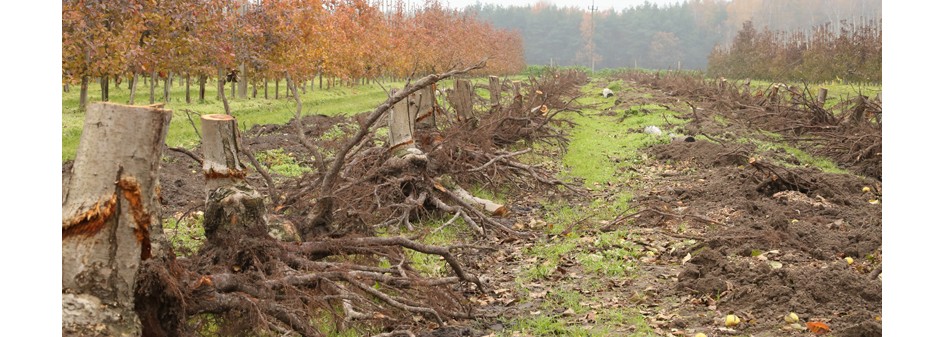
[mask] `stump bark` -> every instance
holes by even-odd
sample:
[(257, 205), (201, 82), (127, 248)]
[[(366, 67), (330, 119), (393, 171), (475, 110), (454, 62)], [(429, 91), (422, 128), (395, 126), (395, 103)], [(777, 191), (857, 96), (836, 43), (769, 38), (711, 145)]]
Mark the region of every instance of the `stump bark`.
[(501, 82), (497, 76), (489, 76), (489, 84), (490, 98), (491, 106), (492, 110), (496, 110), (500, 107), (501, 93)]
[(828, 93), (828, 89), (826, 88), (820, 88), (818, 94), (817, 102), (820, 107), (824, 107), (826, 102)]
[(96, 103), (89, 106), (68, 189), (63, 197), (62, 248), (63, 335), (117, 336), (142, 334), (141, 323), (135, 311), (134, 295), (136, 278), (140, 267), (145, 261), (152, 258), (152, 252), (164, 251), (160, 212), (158, 171), (166, 134), (172, 113), (159, 107), (132, 106), (107, 103)]
[(414, 141), (413, 135), (415, 111), (413, 102), (415, 96), (411, 95), (395, 104), (390, 110), (389, 127), (390, 145), (388, 149), (392, 156), (401, 157), (414, 151), (419, 152)]
[(454, 84), (454, 89), (450, 94), (448, 98), (456, 113), (457, 121), (463, 123), (474, 120), (472, 95), (473, 95), (471, 83), (467, 80), (461, 79), (457, 79)]
[(201, 115), (203, 140), (205, 190), (207, 194), (204, 227), (210, 246), (231, 245), (246, 239), (261, 238), (268, 234), (273, 237), (285, 241), (299, 241), (297, 232), (291, 223), (279, 222), (270, 228), (268, 218), (268, 213), (265, 207), (265, 197), (245, 181), (246, 168), (240, 161), (240, 136), (235, 116), (221, 114)]
[(436, 129), (436, 123), (435, 117), (436, 107), (435, 84), (421, 89), (415, 94), (417, 105), (416, 120), (416, 129)]

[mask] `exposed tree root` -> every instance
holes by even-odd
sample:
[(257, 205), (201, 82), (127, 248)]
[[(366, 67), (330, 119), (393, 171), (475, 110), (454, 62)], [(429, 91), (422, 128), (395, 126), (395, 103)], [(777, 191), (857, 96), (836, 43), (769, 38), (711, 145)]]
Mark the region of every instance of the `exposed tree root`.
[[(180, 315), (153, 314), (149, 317), (168, 317), (178, 325), (163, 323), (170, 335), (188, 325), (190, 331), (205, 323), (219, 327), (218, 334), (233, 335), (270, 331), (284, 335), (320, 336), (326, 333), (310, 323), (317, 319), (330, 318), (339, 327), (363, 320), (388, 332), (377, 336), (414, 336), (411, 330), (433, 322), (442, 327), (451, 320), (472, 318), (482, 315), (469, 304), (466, 293), (487, 291), (478, 277), (465, 268), (463, 263), (488, 247), (473, 247), (461, 243), (447, 247), (429, 245), (401, 236), (373, 237), (376, 227), (402, 227), (412, 231), (415, 224), (443, 215), (451, 216), (435, 230), (454, 225), (460, 220), (479, 236), (529, 236), (510, 227), (499, 217), (505, 213), (486, 212), (454, 193), (454, 186), (479, 186), (494, 189), (513, 184), (516, 190), (554, 190), (564, 193), (583, 193), (576, 186), (556, 179), (545, 167), (527, 163), (548, 154), (535, 150), (538, 142), (562, 149), (567, 143), (564, 131), (568, 123), (557, 117), (561, 112), (579, 109), (574, 102), (587, 78), (582, 72), (550, 73), (521, 87), (522, 95), (509, 95), (497, 104), (475, 111), (477, 123), (466, 123), (440, 115), (435, 118), (443, 123), (436, 129), (418, 130), (418, 153), (413, 156), (392, 156), (386, 139), (377, 134), (378, 124), (391, 106), (415, 92), (442, 79), (474, 69), (479, 66), (427, 76), (401, 90), (371, 112), (353, 117), (348, 123), (358, 125), (356, 130), (341, 128), (346, 137), (323, 138), (327, 123), (302, 124), (299, 100), (293, 125), (298, 139), (315, 159), (312, 173), (283, 184), (294, 184), (294, 192), (279, 199), (280, 187), (266, 179), (272, 199), (278, 203), (275, 217), (298, 225), (304, 242), (282, 242), (268, 235), (270, 207), (257, 191), (243, 182), (209, 191), (204, 224), (208, 243), (190, 259), (180, 259), (177, 277), (161, 277), (162, 282), (140, 298), (171, 303), (176, 299)], [(447, 267), (445, 275), (424, 275), (412, 268), (410, 254), (438, 255)], [(295, 93), (295, 84), (287, 76), (289, 89)]]

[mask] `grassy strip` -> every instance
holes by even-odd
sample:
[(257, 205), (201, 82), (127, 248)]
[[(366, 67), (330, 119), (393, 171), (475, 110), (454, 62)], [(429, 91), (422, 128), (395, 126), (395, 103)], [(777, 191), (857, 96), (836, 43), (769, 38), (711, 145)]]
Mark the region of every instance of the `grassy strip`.
[[(302, 115), (323, 114), (328, 115), (353, 114), (369, 110), (375, 107), (387, 98), (386, 90), (375, 84), (348, 87), (338, 86), (327, 89), (316, 89), (300, 95), (303, 105)], [(169, 146), (191, 148), (199, 144), (199, 138), (188, 120), (187, 109), (197, 114), (219, 114), (224, 113), (222, 101), (216, 99), (217, 94), (216, 86), (208, 83), (204, 102), (198, 101), (196, 84), (191, 86), (192, 104), (185, 103), (185, 86), (175, 83), (170, 92), (170, 99), (166, 107), (174, 111), (166, 141)], [(240, 122), (240, 127), (244, 130), (258, 124), (284, 124), (295, 116), (295, 102), (280, 92), (280, 98), (275, 100), (274, 83), (270, 83), (269, 99), (264, 99), (262, 86), (257, 89), (257, 98), (236, 99), (228, 96), (229, 103), (233, 114)], [(62, 161), (74, 159), (83, 125), (84, 113), (79, 108), (79, 89), (74, 87), (67, 93), (62, 94)], [(130, 90), (126, 84), (110, 88), (110, 101), (117, 103), (128, 103)], [(149, 90), (144, 80), (140, 80), (136, 92), (136, 104), (149, 104)], [(100, 86), (90, 85), (88, 95), (90, 102), (100, 101)], [(160, 103), (162, 88), (156, 88), (155, 99)], [(383, 86), (389, 89), (393, 86), (399, 88), (400, 83), (384, 83)], [(199, 116), (191, 115), (198, 129), (200, 128)], [(280, 85), (280, 91), (285, 89), (284, 80)], [(230, 94), (229, 88), (225, 88), (226, 94)]]

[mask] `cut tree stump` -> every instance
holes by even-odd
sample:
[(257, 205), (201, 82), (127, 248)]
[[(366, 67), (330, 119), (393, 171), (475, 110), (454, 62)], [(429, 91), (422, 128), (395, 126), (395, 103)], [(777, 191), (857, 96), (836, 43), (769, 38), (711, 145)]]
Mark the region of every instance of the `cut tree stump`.
[(160, 213), (158, 172), (165, 138), (172, 112), (158, 107), (132, 106), (108, 103), (93, 103), (88, 109), (68, 188), (63, 197), (62, 250), (62, 273), (63, 335), (113, 336), (141, 334), (141, 323), (135, 311), (134, 295), (135, 281), (141, 265), (152, 256), (152, 252), (165, 251)]
[(239, 161), (240, 147), (240, 137), (235, 116), (219, 114), (200, 116), (203, 133), (203, 170), (207, 195), (207, 208), (204, 214), (204, 229), (210, 244), (231, 244), (238, 241), (244, 236), (257, 238), (267, 234), (275, 239), (283, 241), (302, 241), (294, 225), (288, 221), (269, 221), (269, 215), (265, 205), (265, 197), (246, 181), (246, 167)]
[(820, 107), (824, 107), (825, 105), (828, 93), (828, 89), (826, 88), (820, 88), (818, 93), (818, 97), (817, 102)]
[(520, 110), (523, 106), (523, 102), (524, 98), (521, 92), (521, 81), (511, 81), (512, 89), (511, 93), (513, 97), (513, 108), (516, 110)]
[(204, 157), (203, 172), (206, 179), (206, 189), (208, 194), (219, 187), (231, 186), (244, 180), (246, 173), (245, 168), (239, 160), (240, 147), (239, 140), (239, 132), (236, 119), (232, 115), (218, 114), (201, 115), (201, 123), (203, 138), (203, 147)]
[(497, 76), (489, 76), (489, 85), (491, 108), (493, 111), (497, 110), (500, 106), (501, 96), (501, 82)]
[(208, 241), (212, 244), (225, 244), (236, 242), (244, 235), (258, 238), (267, 234), (277, 240), (301, 242), (298, 232), (292, 223), (285, 221), (270, 221), (265, 205), (265, 197), (245, 181), (246, 167), (239, 161), (240, 147), (240, 138), (235, 117), (223, 114), (201, 115), (202, 124), (205, 186), (207, 195), (204, 226)]
[(435, 117), (436, 107), (435, 84), (421, 89), (416, 93), (417, 112), (416, 113), (416, 129), (436, 129), (436, 123)]
[(454, 89), (450, 93), (448, 99), (456, 112), (456, 118), (458, 122), (463, 123), (475, 120), (473, 109), (473, 93), (471, 84), (469, 80), (461, 79), (457, 79), (454, 84)]

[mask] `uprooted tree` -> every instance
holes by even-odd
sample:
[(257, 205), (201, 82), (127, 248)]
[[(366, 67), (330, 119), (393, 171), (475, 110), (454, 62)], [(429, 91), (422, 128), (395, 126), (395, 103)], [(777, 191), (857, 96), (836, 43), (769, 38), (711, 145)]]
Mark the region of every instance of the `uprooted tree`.
[[(212, 315), (222, 334), (268, 331), (316, 336), (322, 333), (310, 324), (315, 315), (331, 315), (340, 326), (367, 319), (386, 332), (418, 328), (411, 316), (443, 327), (452, 319), (472, 318), (479, 314), (463, 293), (481, 291), (486, 286), (463, 263), (486, 247), (459, 244), (443, 248), (396, 236), (375, 237), (375, 227), (406, 227), (437, 214), (453, 215), (446, 227), (461, 217), (470, 230), (483, 236), (524, 236), (501, 218), (509, 208), (469, 193), (464, 186), (514, 184), (522, 188), (563, 187), (563, 192), (579, 192), (540, 167), (516, 159), (533, 151), (536, 142), (556, 147), (566, 144), (558, 114), (571, 109), (587, 76), (579, 72), (558, 73), (531, 79), (529, 85), (495, 86), (499, 90), (515, 90), (506, 100), (491, 101), (477, 112), (465, 103), (463, 115), (437, 106), (434, 83), (480, 66), (426, 76), (396, 91), (373, 111), (349, 119), (359, 127), (338, 143), (318, 138), (318, 125), (305, 125), (301, 119), (301, 106), (292, 77), (285, 77), (297, 103), (295, 126), (300, 140), (309, 150), (325, 149), (328, 154), (312, 153), (318, 160), (315, 171), (287, 184), (302, 186), (284, 198), (264, 194), (248, 183), (241, 155), (246, 156), (233, 115), (202, 115), (203, 141), (201, 162), (206, 183), (205, 245), (190, 258), (178, 258), (164, 245), (157, 205), (157, 171), (169, 112), (156, 107), (93, 106), (63, 205), (64, 334), (96, 332), (104, 336), (124, 333), (157, 336), (178, 334)], [(452, 273), (437, 277), (424, 276), (411, 267), (406, 250), (440, 256)], [(386, 115), (390, 132), (385, 135), (377, 130)], [(103, 303), (115, 309), (102, 312), (92, 310)], [(117, 110), (144, 111), (137, 115)]]

